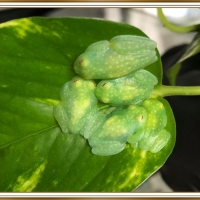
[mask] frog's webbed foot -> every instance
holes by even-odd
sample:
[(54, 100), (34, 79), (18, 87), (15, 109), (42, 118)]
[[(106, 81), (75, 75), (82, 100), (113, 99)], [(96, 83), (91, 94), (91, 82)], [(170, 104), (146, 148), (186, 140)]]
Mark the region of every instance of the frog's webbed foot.
[(153, 153), (156, 153), (162, 149), (168, 142), (171, 136), (169, 132), (168, 132), (164, 129), (162, 130), (161, 130), (159, 134), (158, 135), (158, 136), (150, 148), (149, 151)]
[[(135, 149), (137, 148), (146, 151), (150, 151), (152, 153), (156, 153), (162, 149), (168, 142), (171, 136), (169, 132), (168, 132), (164, 129), (157, 134), (157, 137), (151, 138), (151, 140), (145, 139), (145, 143), (140, 143), (140, 142), (142, 139), (139, 134), (134, 137), (131, 136), (128, 138), (127, 142), (129, 142), (132, 148)], [(134, 134), (132, 135), (134, 136)]]

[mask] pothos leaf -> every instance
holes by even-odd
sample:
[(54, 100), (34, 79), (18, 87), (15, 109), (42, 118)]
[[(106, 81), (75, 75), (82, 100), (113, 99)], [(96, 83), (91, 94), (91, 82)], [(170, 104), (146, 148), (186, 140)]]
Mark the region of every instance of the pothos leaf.
[[(162, 166), (170, 154), (173, 148), (175, 140), (175, 124), (172, 112), (169, 105), (164, 99), (160, 99), (165, 107), (168, 118), (166, 129), (171, 135), (169, 142), (162, 150), (155, 154), (137, 149), (133, 150), (128, 144), (123, 152), (113, 156), (98, 156), (91, 153), (91, 150), (86, 140), (81, 136), (61, 132), (59, 127), (53, 116), (53, 107), (59, 100), (59, 94), (61, 87), (75, 76), (75, 74), (72, 68), (75, 60), (89, 45), (97, 41), (104, 40), (109, 40), (117, 35), (133, 35), (146, 36), (138, 29), (129, 25), (94, 19), (62, 18), (63, 19), (39, 18), (28, 18), (8, 22), (0, 25), (0, 52), (1, 56), (0, 63), (0, 172), (0, 191), (18, 191), (23, 192), (40, 191), (44, 192), (49, 191), (57, 191), (61, 192), (72, 191), (89, 191), (108, 192), (131, 191), (139, 185), (153, 173)], [(146, 68), (158, 78), (158, 85), (162, 82), (161, 77), (162, 73), (159, 53), (157, 52), (159, 60)]]
[(182, 62), (183, 62), (187, 59), (193, 56), (194, 56), (200, 52), (200, 33), (198, 33), (194, 38), (193, 40), (188, 46), (185, 52), (175, 64), (168, 70), (167, 75), (168, 78), (171, 85), (176, 85), (176, 79), (182, 67)]

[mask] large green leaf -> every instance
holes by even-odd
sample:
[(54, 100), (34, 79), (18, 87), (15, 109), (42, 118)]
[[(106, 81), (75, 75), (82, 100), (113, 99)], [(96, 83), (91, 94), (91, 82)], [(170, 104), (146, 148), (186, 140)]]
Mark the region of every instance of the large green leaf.
[[(132, 26), (102, 20), (92, 19), (82, 19), (64, 18), (60, 19), (40, 18), (27, 18), (8, 22), (0, 25), (0, 125), (0, 191), (74, 191), (104, 191), (109, 192), (126, 191), (130, 191), (139, 185), (153, 173), (161, 167), (168, 157), (173, 148), (175, 140), (175, 124), (172, 112), (168, 103), (163, 99), (161, 99), (165, 106), (167, 112), (168, 118), (167, 130), (171, 133), (171, 138), (167, 145), (159, 152), (155, 154), (139, 150), (134, 150), (127, 144), (125, 151), (113, 156), (97, 156), (92, 154), (90, 147), (85, 139), (81, 135), (66, 134), (62, 133), (53, 116), (53, 107), (59, 100), (59, 92), (63, 84), (72, 78), (75, 74), (72, 67), (75, 59), (79, 55), (85, 50), (88, 45), (100, 40), (108, 40), (117, 35), (127, 34), (140, 35), (144, 36), (144, 33)], [(158, 77), (160, 85), (162, 73), (160, 57), (158, 53), (159, 60), (147, 68)]]

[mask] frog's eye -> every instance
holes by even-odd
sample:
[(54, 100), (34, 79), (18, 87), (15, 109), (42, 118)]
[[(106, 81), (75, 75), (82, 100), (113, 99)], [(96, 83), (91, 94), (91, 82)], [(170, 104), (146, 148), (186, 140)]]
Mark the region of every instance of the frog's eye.
[[(69, 87), (71, 88), (75, 87), (73, 88), (81, 87), (82, 85), (82, 79), (78, 77), (74, 77), (69, 83)], [(62, 94), (61, 95), (62, 97)]]
[(104, 81), (102, 81), (100, 85), (100, 86), (103, 90), (107, 90), (111, 85), (110, 82)]
[(102, 87), (104, 87), (105, 88), (107, 83), (105, 81), (102, 85)]
[(83, 66), (84, 64), (84, 59), (80, 59), (78, 63), (79, 63), (79, 66)]
[(82, 54), (75, 60), (74, 64), (74, 68), (78, 68), (80, 70), (87, 70), (88, 60), (87, 55), (86, 57), (84, 53)]
[(72, 82), (73, 84), (77, 84), (79, 81), (78, 77), (77, 79), (76, 77)]
[(144, 116), (142, 115), (141, 114), (138, 118), (138, 121), (143, 121), (144, 120)]

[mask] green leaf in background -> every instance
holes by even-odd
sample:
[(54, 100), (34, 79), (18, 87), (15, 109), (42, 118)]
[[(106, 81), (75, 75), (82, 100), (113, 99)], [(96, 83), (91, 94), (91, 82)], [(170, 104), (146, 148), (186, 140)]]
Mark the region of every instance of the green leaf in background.
[[(155, 154), (136, 149), (135, 151), (128, 144), (125, 150), (118, 154), (113, 156), (98, 156), (91, 153), (91, 149), (86, 140), (81, 135), (63, 134), (53, 116), (53, 107), (59, 100), (59, 92), (64, 83), (70, 80), (75, 74), (72, 67), (75, 60), (90, 44), (100, 40), (110, 40), (113, 36), (128, 34), (146, 36), (140, 30), (132, 26), (108, 21), (93, 19), (64, 18), (60, 19), (42, 18), (27, 18), (8, 22), (0, 25), (0, 111), (0, 191), (31, 192), (78, 192), (82, 191), (91, 192), (124, 192), (131, 191), (139, 185), (162, 166), (170, 154), (174, 146), (175, 140), (175, 123), (171, 109), (167, 101), (161, 98), (166, 110), (168, 117), (168, 121), (166, 129), (171, 133), (171, 138), (167, 145), (160, 151)], [(150, 65), (147, 69), (156, 75), (161, 85), (162, 74), (160, 55), (157, 51), (159, 57), (158, 61)]]
[(180, 70), (181, 70), (182, 65), (182, 61), (183, 62), (189, 58), (194, 56), (200, 52), (200, 33), (198, 33), (194, 38), (193, 40), (188, 46), (185, 52), (175, 64), (168, 70), (167, 75), (168, 78), (171, 85), (176, 85), (176, 79)]

